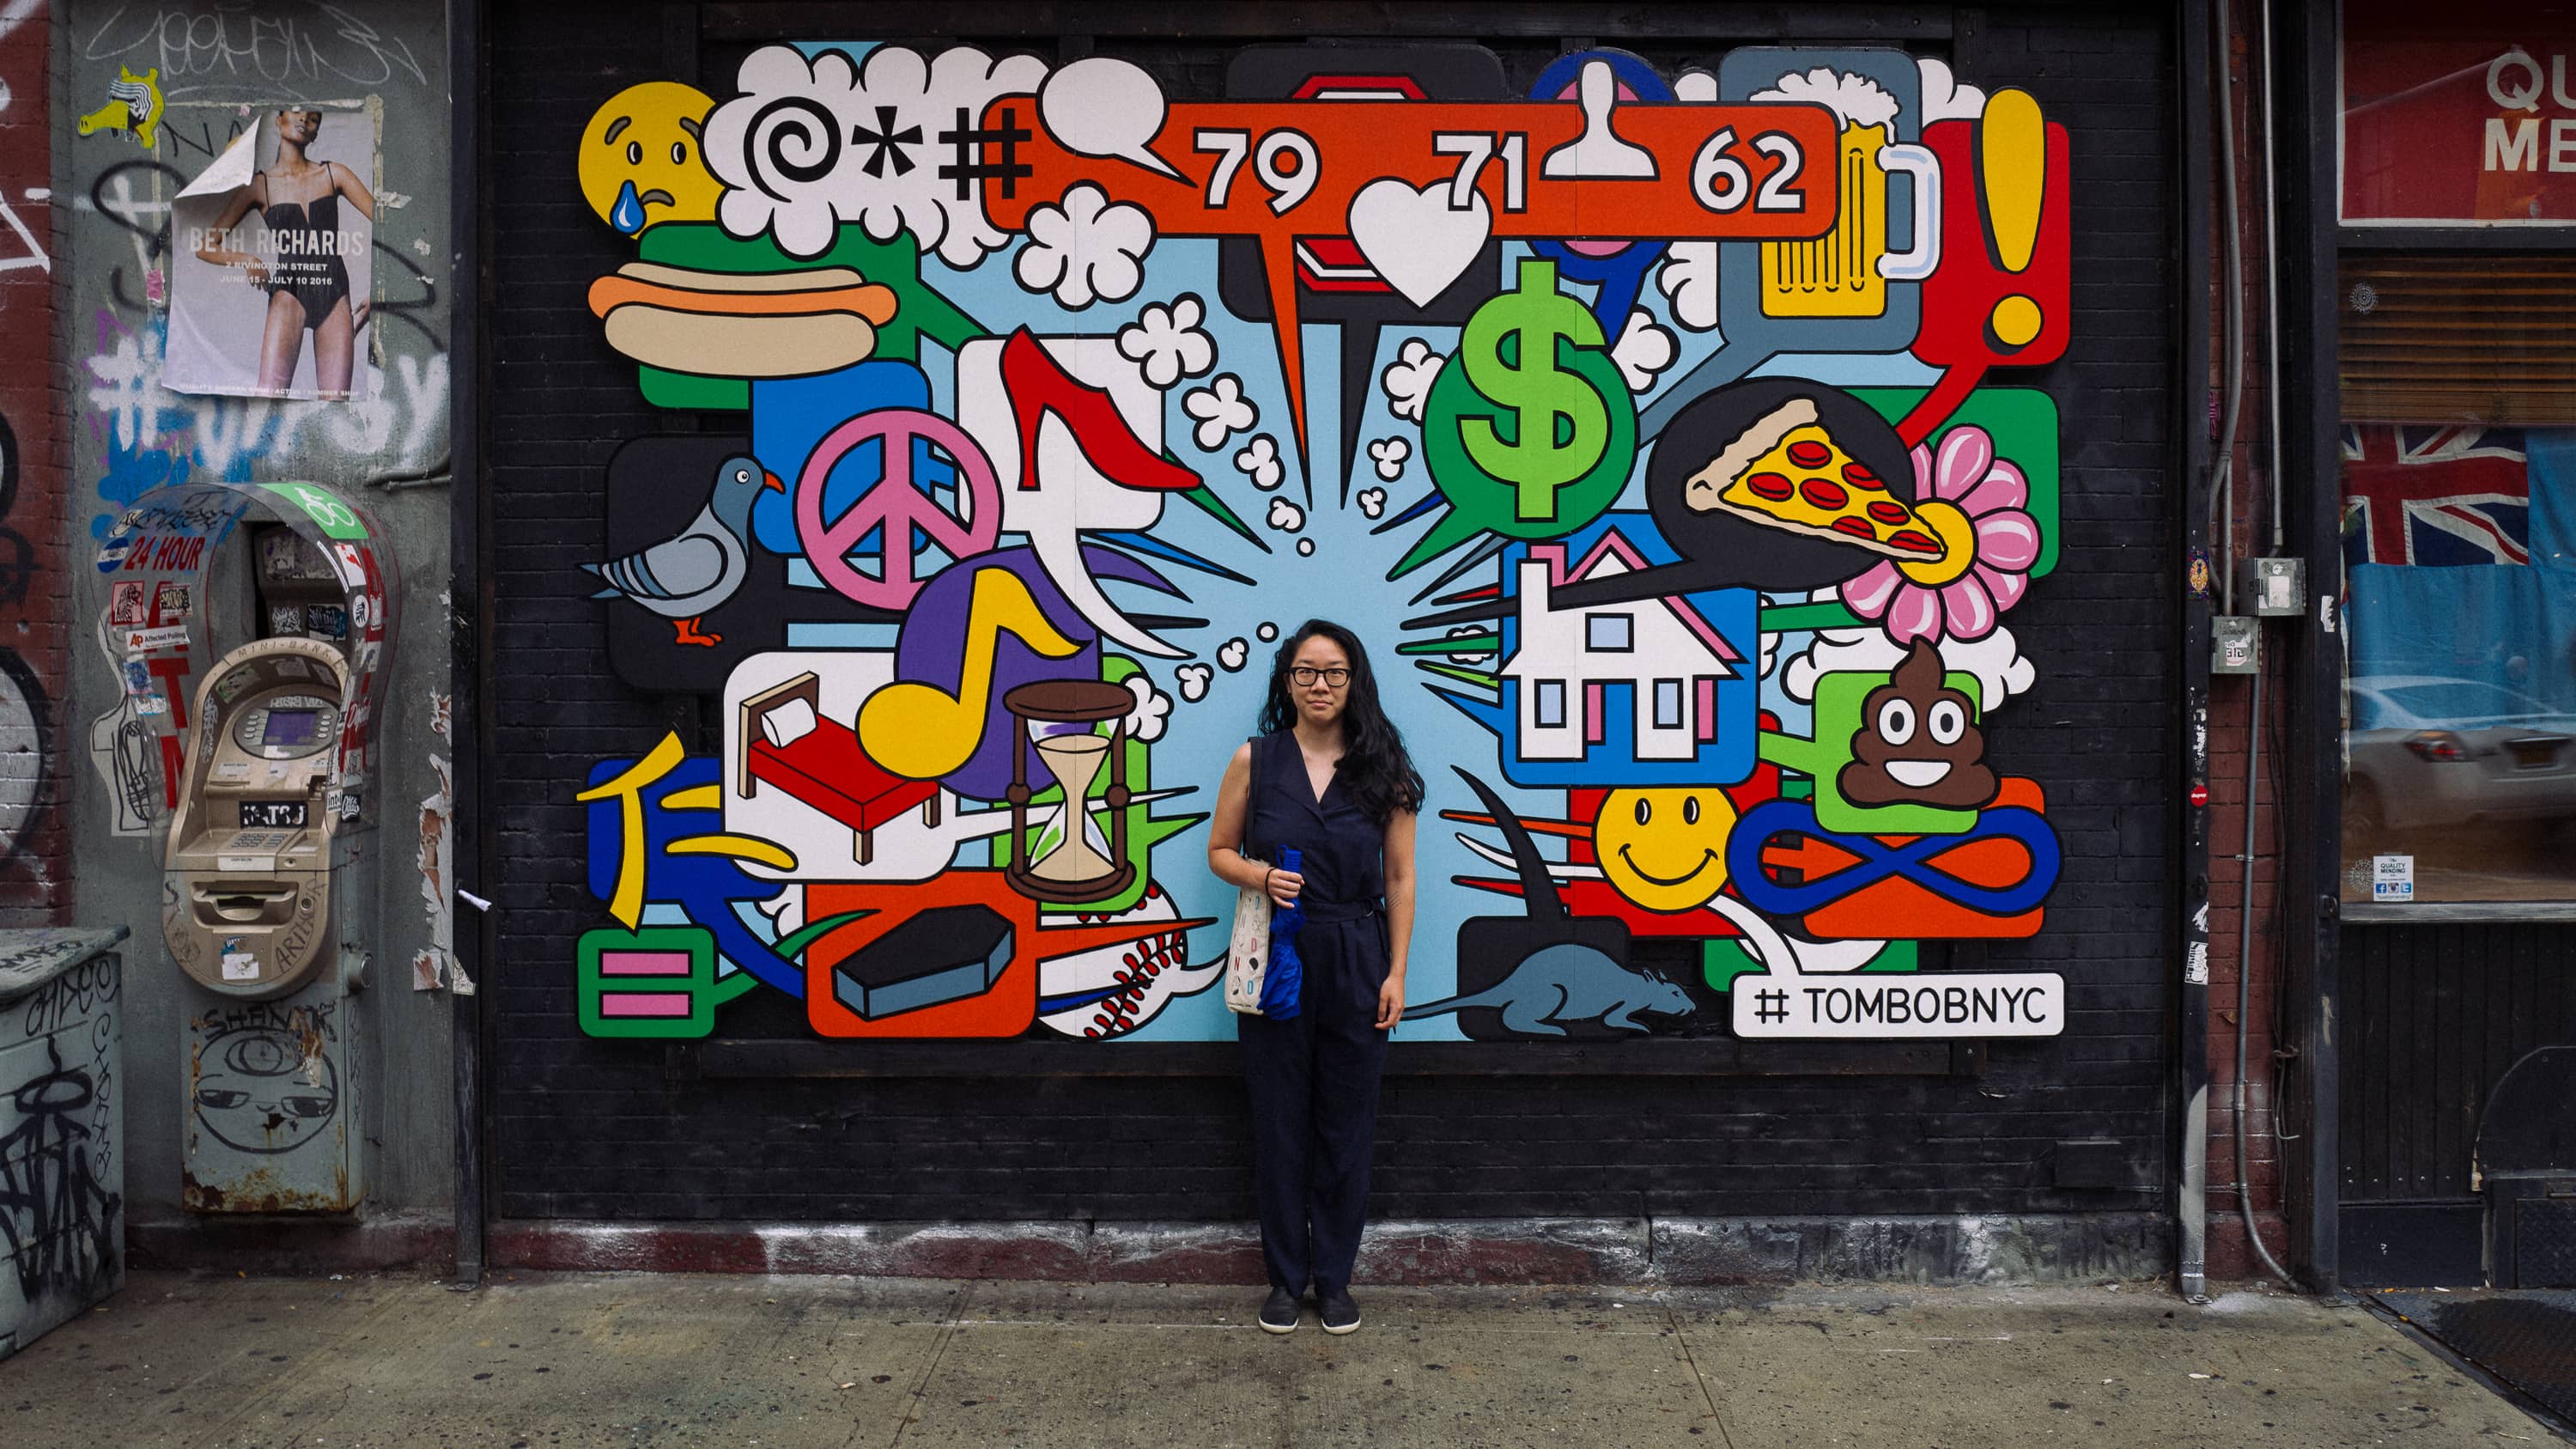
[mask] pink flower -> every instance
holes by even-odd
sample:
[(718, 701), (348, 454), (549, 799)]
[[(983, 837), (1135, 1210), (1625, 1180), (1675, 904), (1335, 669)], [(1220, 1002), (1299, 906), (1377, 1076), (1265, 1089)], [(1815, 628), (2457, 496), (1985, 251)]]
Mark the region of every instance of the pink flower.
[(1942, 560), (1926, 563), (1883, 561), (1840, 586), (1838, 593), (1857, 616), (1882, 620), (1890, 636), (1901, 645), (1917, 638), (1981, 639), (1995, 628), (2000, 614), (2020, 601), (2041, 548), (2040, 528), (2024, 507), (2029, 493), (2024, 475), (2013, 463), (1997, 458), (1990, 435), (1980, 427), (1964, 424), (1942, 438), (1937, 456), (1927, 445), (1912, 449), (1917, 514), (1948, 549)]

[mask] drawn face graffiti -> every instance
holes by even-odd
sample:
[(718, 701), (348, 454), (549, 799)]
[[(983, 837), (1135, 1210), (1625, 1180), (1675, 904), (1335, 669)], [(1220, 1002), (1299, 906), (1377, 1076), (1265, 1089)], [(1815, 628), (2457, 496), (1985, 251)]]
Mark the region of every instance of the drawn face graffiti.
[(313, 1140), (331, 1123), (340, 1101), (336, 1065), (327, 1053), (316, 1053), (311, 1072), (294, 1034), (274, 1028), (250, 1027), (211, 1036), (200, 1049), (200, 1068), (193, 1104), (198, 1122), (228, 1146), (246, 1153), (273, 1154), (289, 1152)]
[(1716, 789), (1643, 788), (1615, 790), (1606, 795), (1594, 827), (1594, 846), (1605, 877), (1622, 896), (1650, 910), (1676, 912), (1697, 909), (1718, 893), (1726, 880), (1725, 845), (1738, 814), (1728, 797)]
[(586, 126), (577, 168), (584, 199), (601, 218), (630, 237), (663, 220), (711, 221), (723, 187), (704, 164), (700, 148), (702, 123), (715, 101), (694, 86), (668, 81), (649, 81), (619, 91), (595, 112)]
[(1852, 735), (1852, 760), (1836, 777), (1844, 798), (1861, 805), (1912, 803), (1967, 809), (1979, 808), (1995, 800), (1999, 787), (1995, 774), (1981, 761), (1985, 742), (1974, 720), (1972, 700), (1945, 684), (1938, 650), (1919, 637), (1887, 683), (1864, 699), (1862, 728)]

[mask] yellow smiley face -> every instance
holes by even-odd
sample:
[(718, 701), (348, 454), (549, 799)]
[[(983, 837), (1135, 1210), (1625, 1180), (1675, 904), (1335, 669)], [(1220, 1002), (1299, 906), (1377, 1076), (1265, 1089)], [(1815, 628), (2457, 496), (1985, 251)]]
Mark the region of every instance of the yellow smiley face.
[(1625, 898), (1646, 909), (1665, 913), (1698, 909), (1719, 893), (1727, 878), (1725, 848), (1738, 812), (1724, 793), (1712, 787), (1613, 790), (1605, 797), (1593, 831), (1595, 853), (1608, 882)]
[(692, 86), (672, 81), (649, 81), (626, 88), (603, 104), (588, 121), (579, 153), (578, 174), (584, 197), (596, 214), (629, 237), (663, 221), (712, 221), (723, 187), (705, 163), (700, 144), (705, 119), (715, 104), (711, 97)]

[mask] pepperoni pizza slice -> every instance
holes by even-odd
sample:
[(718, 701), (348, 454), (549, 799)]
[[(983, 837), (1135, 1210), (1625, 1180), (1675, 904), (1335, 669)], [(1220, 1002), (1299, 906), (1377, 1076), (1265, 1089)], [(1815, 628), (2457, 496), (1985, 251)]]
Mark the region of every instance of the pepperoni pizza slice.
[(1889, 493), (1883, 480), (1839, 445), (1821, 423), (1813, 400), (1795, 397), (1758, 420), (1685, 483), (1684, 500), (1695, 512), (1724, 511), (1769, 527), (1860, 547), (1899, 561), (1934, 562), (1948, 550), (1915, 510)]

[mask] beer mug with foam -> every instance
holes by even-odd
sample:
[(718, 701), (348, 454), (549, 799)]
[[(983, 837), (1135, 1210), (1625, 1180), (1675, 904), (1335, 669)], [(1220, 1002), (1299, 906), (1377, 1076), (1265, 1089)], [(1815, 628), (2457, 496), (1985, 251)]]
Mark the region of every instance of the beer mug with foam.
[[(1871, 318), (1887, 312), (1887, 282), (1921, 280), (1938, 264), (1938, 160), (1922, 146), (1891, 141), (1889, 126), (1844, 124), (1835, 156), (1842, 202), (1833, 230), (1811, 241), (1761, 244), (1762, 310), (1765, 316), (1784, 318)], [(1888, 197), (1890, 172), (1905, 173), (1912, 195), (1912, 245), (1906, 252), (1891, 251)]]

